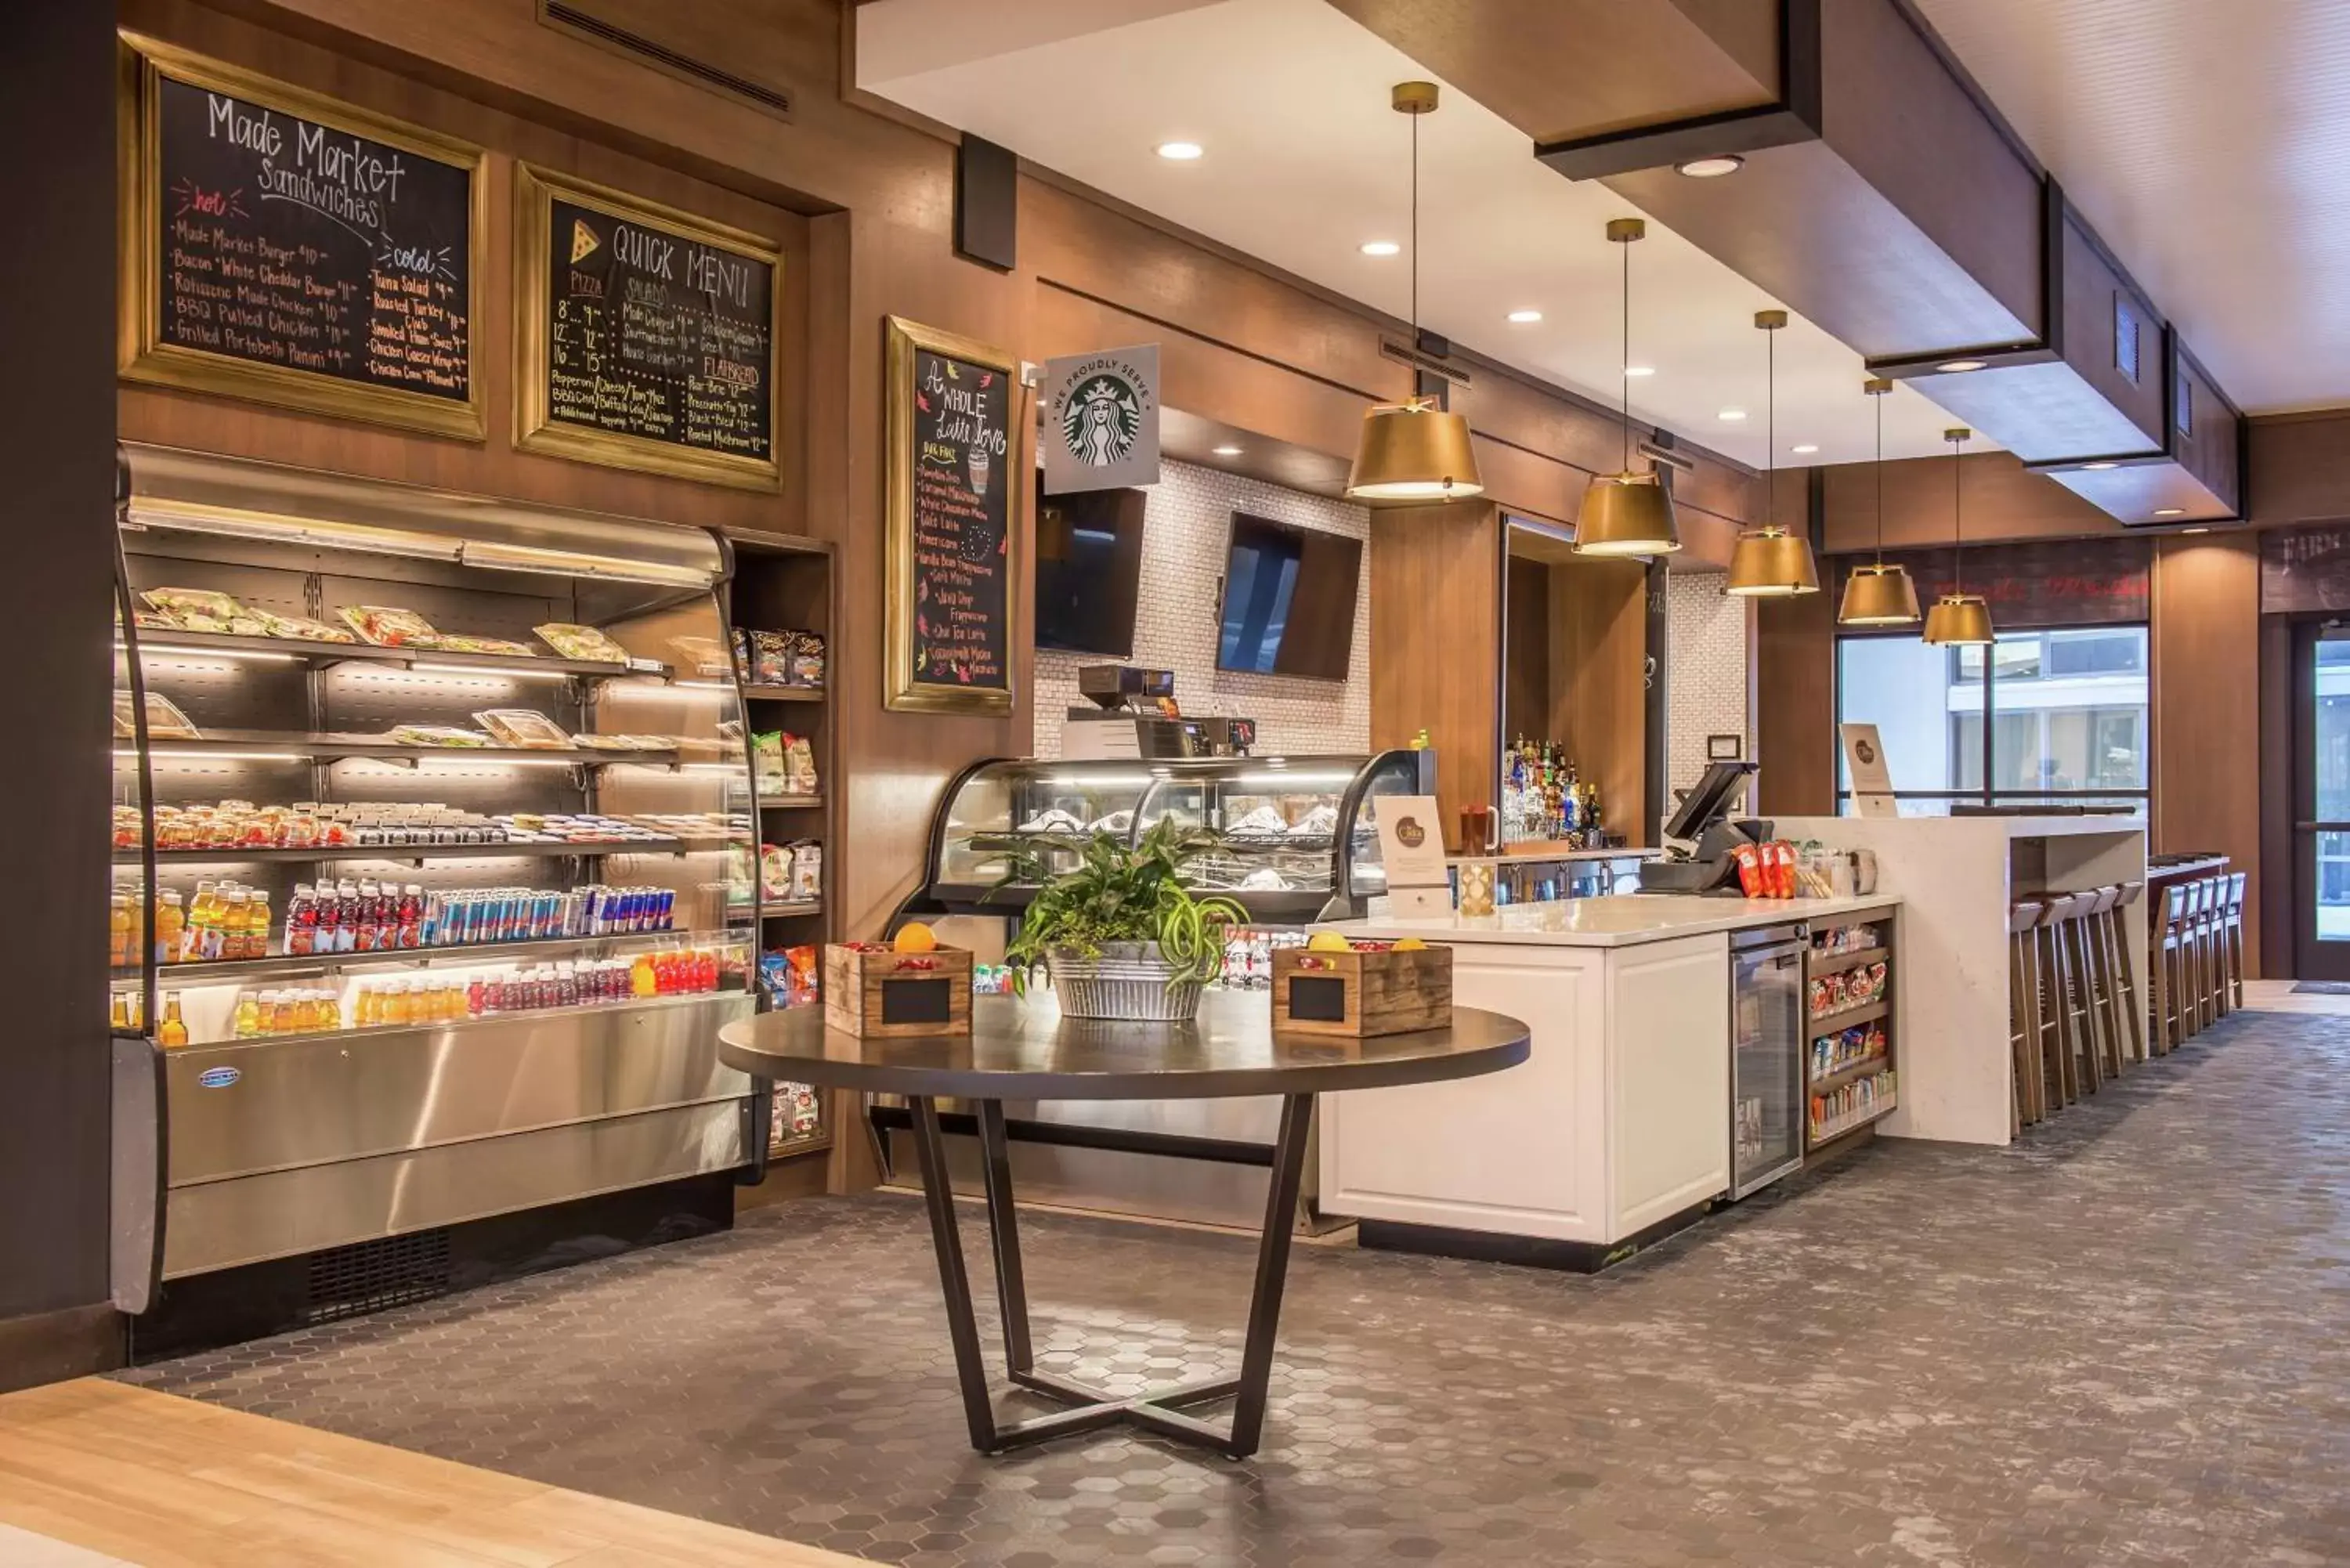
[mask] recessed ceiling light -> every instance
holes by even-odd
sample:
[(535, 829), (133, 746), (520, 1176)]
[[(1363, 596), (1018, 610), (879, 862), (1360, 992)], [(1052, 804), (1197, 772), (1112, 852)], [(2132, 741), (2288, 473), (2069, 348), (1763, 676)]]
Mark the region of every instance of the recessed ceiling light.
[(1543, 318), (1543, 313), (1537, 309), (1525, 308), (1510, 311), (1506, 317), (1509, 322), (1515, 324), (1529, 324), (1540, 322)]
[(2181, 529), (2178, 532), (2182, 535), (2206, 535), (2211, 531), (2208, 526), (2199, 525)]
[(1366, 242), (1358, 247), (1363, 255), (1377, 257), (1388, 257), (1399, 254), (1401, 248), (1399, 243), (1388, 240), (1375, 240)]
[(1243, 449), (1236, 445), (1226, 444), (1217, 446), (1211, 449), (1214, 455), (1226, 458), (1236, 457), (1243, 454)]
[(2155, 509), (2153, 515), (2158, 518), (2164, 518), (2182, 516), (2185, 509), (2181, 507), (2166, 507)]
[(1702, 179), (1720, 177), (1734, 172), (1742, 167), (1743, 158), (1733, 154), (1725, 154), (1691, 160), (1676, 165), (1677, 171), (1685, 176)]
[(1654, 375), (1655, 371), (1653, 367), (1639, 365), (1627, 366), (1622, 374), (1631, 378), (1643, 378)]
[(2082, 464), (2083, 470), (2094, 472), (2112, 470), (2117, 466), (2116, 462), (2101, 460)]
[(1718, 416), (1721, 421), (1733, 422), (1744, 421), (1748, 416), (1747, 411), (1742, 409), (1732, 408), (1725, 408), (1721, 410)]
[(1203, 148), (1198, 143), (1181, 140), (1171, 140), (1159, 145), (1156, 150), (1159, 156), (1166, 160), (1179, 161), (1197, 161), (1203, 156)]
[(1962, 373), (1975, 371), (1984, 369), (1987, 362), (1978, 359), (1960, 358), (1941, 363), (1935, 368), (1942, 373)]
[(1791, 447), (1790, 451), (1795, 454), (1808, 454), (1816, 453), (1820, 449), (1816, 443), (1799, 443)]

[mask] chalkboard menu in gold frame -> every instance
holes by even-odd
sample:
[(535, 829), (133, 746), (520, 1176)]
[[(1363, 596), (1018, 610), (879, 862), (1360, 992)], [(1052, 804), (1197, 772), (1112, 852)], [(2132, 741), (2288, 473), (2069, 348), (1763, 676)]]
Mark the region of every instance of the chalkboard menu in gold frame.
[(126, 379), (476, 441), (485, 434), (475, 329), (486, 233), (482, 149), (126, 32), (121, 55), (119, 372)]
[(519, 164), (516, 176), (516, 443), (521, 448), (636, 470), (761, 490), (777, 488), (776, 329), (782, 317), (783, 256), (770, 239), (567, 175)]
[(888, 321), (886, 472), (888, 708), (903, 711), (1001, 715), (1013, 711), (1014, 597), (1020, 573), (1016, 529), (1020, 499), (1034, 483), (1016, 436), (1023, 425), (1018, 366), (1014, 358), (977, 341), (890, 317)]

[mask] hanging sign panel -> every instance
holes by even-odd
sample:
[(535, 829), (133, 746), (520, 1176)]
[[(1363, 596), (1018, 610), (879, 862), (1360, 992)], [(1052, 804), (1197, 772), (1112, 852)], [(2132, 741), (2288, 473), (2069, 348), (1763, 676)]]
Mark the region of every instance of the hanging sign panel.
[(776, 487), (775, 335), (783, 264), (777, 244), (760, 236), (567, 176), (523, 165), (517, 171), (517, 445), (610, 465), (761, 489)]
[(484, 430), (473, 342), (484, 185), (479, 148), (143, 39), (125, 36), (126, 122), (135, 129), (123, 138), (120, 373), (129, 379), (478, 440)]
[(1159, 345), (1150, 344), (1045, 360), (1041, 394), (1044, 405), (1044, 488), (1046, 494), (1146, 486), (1159, 482)]
[(1020, 394), (1015, 359), (982, 343), (892, 317), (888, 325), (887, 493), (889, 708), (902, 710), (1003, 715), (1012, 710), (1013, 586), (1017, 569), (1015, 496), (1025, 485), (1013, 436)]

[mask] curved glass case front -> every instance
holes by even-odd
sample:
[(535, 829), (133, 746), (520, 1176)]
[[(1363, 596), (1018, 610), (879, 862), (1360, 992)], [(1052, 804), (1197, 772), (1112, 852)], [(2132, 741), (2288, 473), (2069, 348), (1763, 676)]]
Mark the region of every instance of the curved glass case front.
[(1362, 913), (1361, 899), (1385, 890), (1374, 815), (1378, 796), (1433, 793), (1431, 753), (1391, 751), (1367, 755), (1245, 757), (1158, 761), (993, 761), (972, 767), (949, 786), (931, 834), (931, 863), (926, 886), (907, 907), (907, 913), (1016, 913), (1027, 902), (1027, 887), (1000, 885), (1009, 868), (1000, 840), (1024, 833), (1107, 831), (1129, 842), (1170, 817), (1214, 836), (1215, 846), (1193, 864), (1193, 887), (1231, 895), (1261, 924), (1296, 923)]

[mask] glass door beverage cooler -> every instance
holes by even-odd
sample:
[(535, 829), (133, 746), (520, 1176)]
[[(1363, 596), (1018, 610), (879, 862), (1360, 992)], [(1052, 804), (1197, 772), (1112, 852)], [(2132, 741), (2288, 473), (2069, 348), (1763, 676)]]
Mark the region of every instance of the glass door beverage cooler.
[(1742, 1198), (1800, 1168), (1803, 1159), (1805, 1116), (1804, 1071), (1805, 928), (1796, 924), (1735, 933), (1731, 937), (1731, 1199)]
[(117, 1088), (116, 1303), (137, 1314), (191, 1276), (336, 1253), (367, 1277), (377, 1242), (439, 1238), (465, 1222), (708, 1177), (697, 1195), (756, 1168), (765, 1149), (765, 1096), (715, 1055), (718, 1027), (754, 1012), (755, 806), (739, 684), (719, 603), (729, 552), (702, 529), (511, 504), (165, 449), (124, 451), (116, 659), (111, 1013)]

